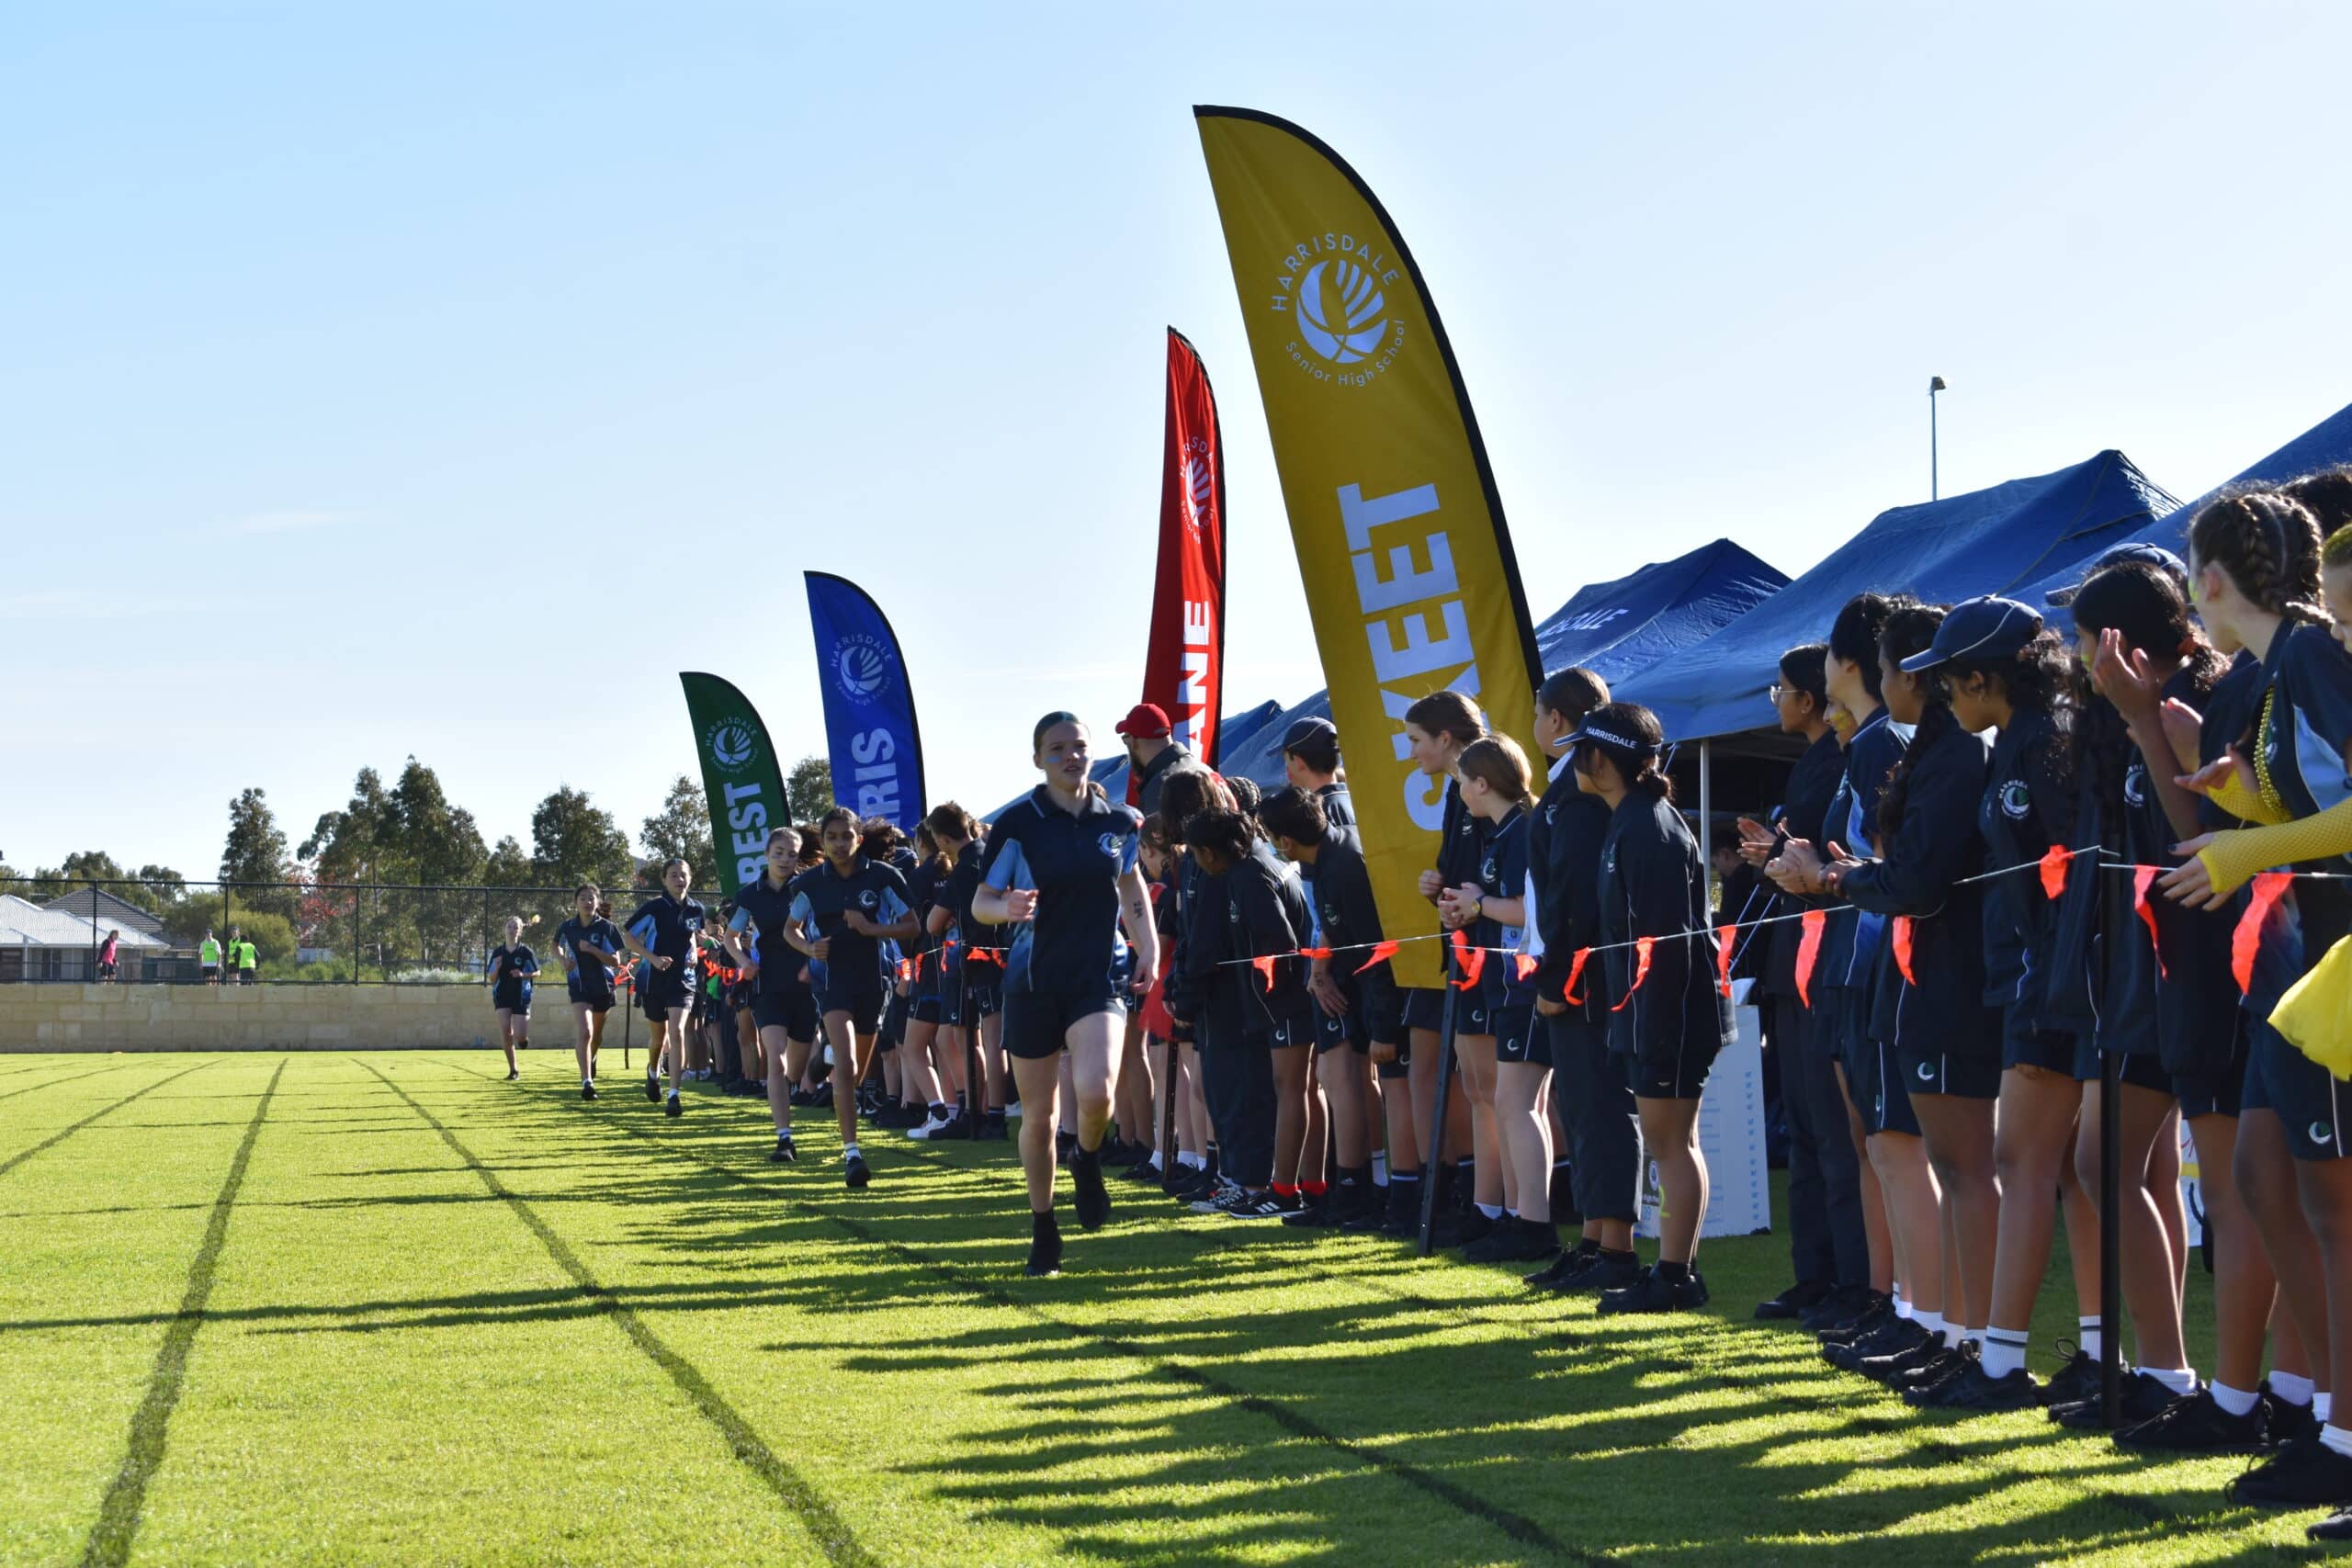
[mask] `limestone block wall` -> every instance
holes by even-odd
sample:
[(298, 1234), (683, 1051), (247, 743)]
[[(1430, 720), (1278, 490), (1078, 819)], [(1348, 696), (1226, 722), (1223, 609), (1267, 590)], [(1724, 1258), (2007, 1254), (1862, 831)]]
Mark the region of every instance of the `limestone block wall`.
[[(47, 984), (0, 984), (0, 1052), (301, 1049), (334, 1050), (470, 1046), (491, 1035), (495, 1026), (487, 991), (479, 986), (264, 985), (252, 986)], [(557, 1005), (536, 1009), (541, 1031), (557, 1031), (568, 1043), (571, 1031), (559, 995)]]

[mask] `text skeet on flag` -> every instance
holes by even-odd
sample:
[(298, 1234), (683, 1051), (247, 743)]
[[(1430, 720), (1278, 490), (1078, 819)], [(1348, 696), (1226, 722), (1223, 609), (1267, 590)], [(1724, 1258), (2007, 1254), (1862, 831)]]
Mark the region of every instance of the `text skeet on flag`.
[(926, 811), (920, 738), (908, 670), (893, 630), (875, 601), (854, 582), (829, 573), (808, 571), (806, 577), (827, 737), (831, 785), (836, 801), (863, 816), (885, 818), (910, 834)]
[[(1433, 916), (1415, 886), (1419, 871), (1434, 864), (1444, 793), (1412, 766), (1402, 715), (1418, 697), (1449, 687), (1475, 698), (1492, 724), (1529, 747), (1539, 653), (1487, 457), (1449, 343), (1415, 263), (1373, 192), (1334, 152), (1302, 128), (1252, 110), (1201, 106), (1194, 112), (1228, 250), (1313, 625), (1384, 929), (1393, 935), (1432, 930)], [(1398, 980), (1419, 987), (1439, 984), (1438, 943), (1411, 942), (1398, 953)]]
[[(1170, 715), (1172, 739), (1214, 767), (1218, 760), (1224, 657), (1226, 527), (1224, 458), (1213, 390), (1195, 349), (1172, 326), (1168, 332), (1166, 412), (1159, 551), (1142, 698)], [(1130, 776), (1129, 804), (1136, 804), (1141, 782)]]
[(778, 760), (758, 712), (733, 684), (713, 674), (683, 671), (680, 675), (689, 710), (713, 833), (716, 863), (722, 891), (730, 897), (763, 873), (766, 840), (772, 829), (791, 822)]

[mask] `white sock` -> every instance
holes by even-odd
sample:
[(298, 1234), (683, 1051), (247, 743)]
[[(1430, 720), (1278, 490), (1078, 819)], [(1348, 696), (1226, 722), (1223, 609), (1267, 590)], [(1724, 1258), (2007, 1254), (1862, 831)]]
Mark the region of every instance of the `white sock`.
[(2312, 1405), (2316, 1392), (2313, 1381), (2307, 1376), (2274, 1371), (2267, 1380), (2271, 1392), (2283, 1401), (2293, 1405)]
[(1180, 1167), (1192, 1169), (1204, 1169), (1205, 1166), (1205, 1157), (1204, 1154), (1196, 1152), (1180, 1152), (1177, 1157)]
[(1987, 1331), (1984, 1326), (1964, 1329), (1959, 1343), (1963, 1344), (1973, 1343), (1982, 1348)]
[(2163, 1369), (2144, 1367), (2134, 1367), (2133, 1371), (2157, 1382), (2175, 1396), (2186, 1395), (2195, 1391), (2198, 1382), (2193, 1369)]
[(2225, 1414), (2234, 1416), (2242, 1416), (2251, 1412), (2258, 1403), (2258, 1396), (2256, 1393), (2235, 1389), (2216, 1382), (2207, 1384), (2208, 1391), (2214, 1402)]
[(1161, 1156), (1158, 1150), (1154, 1150), (1148, 1162), (1149, 1168), (1156, 1170), (1163, 1169)]
[(2323, 1423), (2332, 1420), (2332, 1393), (2324, 1391), (2315, 1391), (2311, 1403), (2314, 1417)]
[(1503, 1213), (1502, 1207), (1498, 1204), (1482, 1203), (1476, 1204), (1478, 1211), (1483, 1216), (1491, 1221), (1499, 1218)]
[(2082, 1353), (2094, 1359), (2099, 1359), (2103, 1349), (2102, 1321), (2098, 1317), (2078, 1318), (2077, 1344)]
[(1917, 1314), (1912, 1303), (1897, 1289), (1892, 1295), (1894, 1312), (1900, 1320), (1916, 1321)]
[(594, 1082), (591, 1078), (584, 1077), (582, 1080), (584, 1087)]
[(2024, 1369), (2030, 1340), (2029, 1333), (1998, 1328), (1989, 1329), (1981, 1342), (1981, 1364), (1985, 1376), (1997, 1379)]
[(1945, 1323), (1940, 1314), (1915, 1309), (1913, 1314), (1913, 1320), (1937, 1338), (1941, 1339), (1945, 1333)]
[(1371, 1161), (1372, 1179), (1375, 1186), (1385, 1186), (1388, 1180), (1385, 1153), (1374, 1154)]
[(845, 1162), (852, 1158), (860, 1157), (860, 1148), (858, 1144), (853, 1142), (843, 1145), (842, 1156)]
[(2330, 1424), (2323, 1425), (2320, 1439), (2323, 1445), (2340, 1455), (2352, 1456), (2352, 1433)]

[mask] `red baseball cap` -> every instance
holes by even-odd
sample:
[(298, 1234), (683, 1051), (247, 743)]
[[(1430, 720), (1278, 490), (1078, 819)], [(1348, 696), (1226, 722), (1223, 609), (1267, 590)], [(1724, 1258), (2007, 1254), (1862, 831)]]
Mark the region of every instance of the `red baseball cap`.
[(1148, 738), (1166, 738), (1171, 734), (1170, 722), (1163, 710), (1154, 704), (1138, 704), (1114, 728), (1114, 733), (1122, 737)]

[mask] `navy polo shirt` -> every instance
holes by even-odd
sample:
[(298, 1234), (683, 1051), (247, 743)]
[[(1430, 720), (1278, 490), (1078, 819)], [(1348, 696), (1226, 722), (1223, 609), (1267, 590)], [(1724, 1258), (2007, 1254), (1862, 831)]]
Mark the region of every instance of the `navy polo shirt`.
[(907, 919), (911, 908), (905, 879), (894, 866), (863, 859), (847, 877), (836, 873), (829, 861), (797, 876), (790, 886), (792, 916), (805, 924), (814, 938), (831, 941), (825, 966), (829, 978), (856, 981), (883, 975), (882, 941), (848, 930), (844, 917), (854, 908), (876, 925), (889, 925)]
[(797, 985), (801, 955), (790, 946), (783, 932), (793, 913), (795, 877), (779, 889), (768, 881), (764, 869), (760, 876), (739, 890), (730, 928), (736, 931), (754, 930), (755, 955), (761, 962), (756, 986), (761, 995), (783, 995)]
[(652, 953), (674, 960), (665, 977), (683, 980), (690, 990), (695, 971), (695, 935), (702, 930), (706, 916), (704, 906), (690, 897), (681, 902), (664, 892), (643, 902), (626, 922), (627, 929)]
[(990, 829), (983, 884), (1000, 890), (1032, 889), (1039, 895), (1035, 918), (1015, 931), (1005, 983), (1007, 990), (1085, 995), (1097, 991), (1112, 977), (1123, 945), (1119, 933), (1119, 880), (1138, 866), (1140, 817), (1133, 808), (1090, 795), (1078, 814), (1067, 812), (1050, 803), (1048, 786), (1040, 785), (1026, 798), (1006, 808)]

